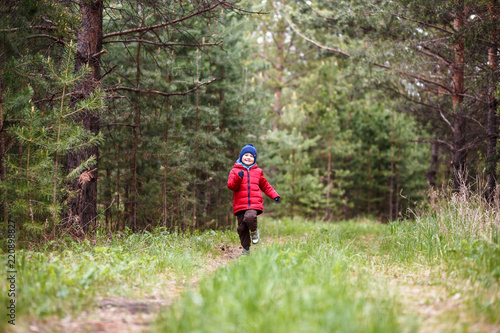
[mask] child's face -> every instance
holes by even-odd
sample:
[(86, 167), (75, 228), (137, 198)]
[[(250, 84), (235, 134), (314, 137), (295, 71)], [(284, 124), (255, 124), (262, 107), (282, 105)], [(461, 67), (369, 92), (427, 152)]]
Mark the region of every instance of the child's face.
[(245, 153), (242, 157), (241, 159), (242, 163), (248, 166), (253, 164), (254, 162), (254, 156), (250, 153)]

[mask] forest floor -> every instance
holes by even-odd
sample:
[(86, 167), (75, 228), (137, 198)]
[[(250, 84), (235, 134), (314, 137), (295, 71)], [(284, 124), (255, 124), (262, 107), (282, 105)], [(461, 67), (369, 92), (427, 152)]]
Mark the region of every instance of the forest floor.
[[(452, 282), (444, 272), (446, 267), (416, 264), (412, 265), (400, 264), (392, 260), (391, 255), (377, 250), (384, 226), (354, 227), (358, 231), (352, 231), (354, 224), (326, 229), (316, 225), (299, 230), (286, 230), (284, 236), (280, 236), (279, 226), (273, 227), (266, 233), (272, 237), (264, 237), (260, 244), (254, 247), (251, 256), (241, 257), (241, 249), (235, 237), (212, 242), (203, 235), (185, 239), (187, 243), (197, 241), (205, 250), (200, 261), (189, 264), (196, 268), (188, 274), (158, 274), (143, 285), (131, 284), (131, 291), (121, 294), (105, 288), (95, 293), (89, 303), (79, 311), (68, 311), (63, 315), (59, 314), (46, 316), (29, 315), (18, 320), (18, 325), (5, 327), (8, 332), (70, 332), (74, 333), (93, 332), (171, 332), (171, 328), (163, 326), (173, 318), (180, 319), (175, 332), (197, 331), (194, 323), (196, 319), (182, 320), (187, 314), (179, 312), (178, 308), (186, 308), (185, 312), (197, 316), (196, 311), (205, 311), (203, 307), (199, 310), (190, 303), (189, 291), (198, 295), (202, 287), (204, 302), (210, 303), (210, 297), (206, 291), (214, 276), (224, 268), (223, 274), (232, 274), (231, 269), (237, 270), (239, 266), (255, 265), (252, 270), (260, 272), (289, 266), (294, 266), (284, 276), (294, 274), (301, 265), (309, 265), (310, 259), (298, 259), (305, 253), (307, 258), (313, 258), (312, 246), (323, 247), (323, 237), (310, 236), (334, 230), (339, 236), (339, 247), (328, 245), (332, 252), (331, 258), (347, 263), (341, 273), (354, 287), (346, 299), (348, 303), (371, 303), (369, 308), (354, 310), (368, 314), (365, 320), (374, 322), (385, 312), (394, 314), (394, 322), (388, 326), (392, 332), (500, 332), (500, 326), (497, 319), (478, 314), (478, 306), (471, 306), (471, 295), (476, 293), (476, 288), (491, 297), (493, 304), (500, 299), (500, 291), (493, 286), (493, 292), (470, 282), (460, 283)], [(360, 293), (371, 294), (374, 285), (379, 285), (381, 290), (375, 293), (375, 300), (364, 294), (359, 302)], [(274, 296), (268, 296), (277, 304), (285, 291), (281, 290)], [(340, 274), (333, 262), (320, 262), (318, 267), (330, 266)], [(259, 268), (267, 258), (275, 265), (263, 269)], [(376, 308), (383, 304), (381, 312), (370, 314), (371, 309)], [(162, 314), (175, 312), (168, 321)], [(373, 332), (386, 332), (385, 328), (377, 327)], [(262, 288), (271, 291), (276, 288), (263, 285)], [(216, 297), (233, 297), (230, 290), (227, 294)], [(339, 332), (350, 332), (351, 328), (341, 328)], [(312, 274), (323, 274), (313, 267)], [(311, 285), (305, 285), (302, 289), (310, 291)], [(316, 283), (313, 288), (325, 289)], [(285, 228), (292, 229), (297, 227), (290, 224)], [(94, 247), (94, 251), (101, 251), (102, 247)], [(203, 331), (215, 331), (208, 326)], [(276, 328), (275, 332), (288, 331)], [(321, 297), (317, 302), (321, 309)], [(318, 251), (322, 257), (325, 250)], [(305, 331), (297, 327), (296, 332)], [(188, 328), (182, 323), (189, 322)], [(260, 331), (253, 328), (249, 332)], [(325, 290), (330, 294), (336, 292)], [(365, 280), (361, 286), (357, 284)], [(348, 285), (347, 290), (353, 287)]]

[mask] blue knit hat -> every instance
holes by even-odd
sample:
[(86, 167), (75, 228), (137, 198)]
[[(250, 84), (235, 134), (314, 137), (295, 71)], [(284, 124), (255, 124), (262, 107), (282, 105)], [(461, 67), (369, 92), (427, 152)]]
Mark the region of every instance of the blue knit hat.
[(255, 163), (257, 159), (257, 151), (253, 144), (250, 143), (243, 147), (240, 153), (239, 160), (240, 161), (244, 154), (249, 153), (253, 155), (254, 157)]

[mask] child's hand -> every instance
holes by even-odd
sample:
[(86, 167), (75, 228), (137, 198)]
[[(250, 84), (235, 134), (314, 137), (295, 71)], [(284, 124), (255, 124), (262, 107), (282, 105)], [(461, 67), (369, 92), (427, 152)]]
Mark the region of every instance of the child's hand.
[(277, 203), (278, 202), (280, 201), (280, 197), (279, 196), (274, 199)]
[(243, 179), (244, 175), (244, 171), (239, 171), (238, 174), (239, 177)]

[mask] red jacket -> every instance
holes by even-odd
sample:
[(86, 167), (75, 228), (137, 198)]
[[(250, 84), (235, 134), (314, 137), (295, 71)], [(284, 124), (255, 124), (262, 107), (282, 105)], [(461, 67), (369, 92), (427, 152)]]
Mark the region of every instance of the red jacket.
[[(229, 175), (227, 184), (229, 189), (233, 190), (233, 202), (234, 214), (240, 211), (251, 209), (257, 210), (260, 215), (263, 211), (263, 197), (261, 191), (263, 191), (269, 198), (274, 199), (280, 195), (278, 194), (263, 176), (263, 171), (255, 164), (249, 169), (238, 163), (235, 164)], [(243, 179), (239, 177), (238, 172), (244, 171)]]

